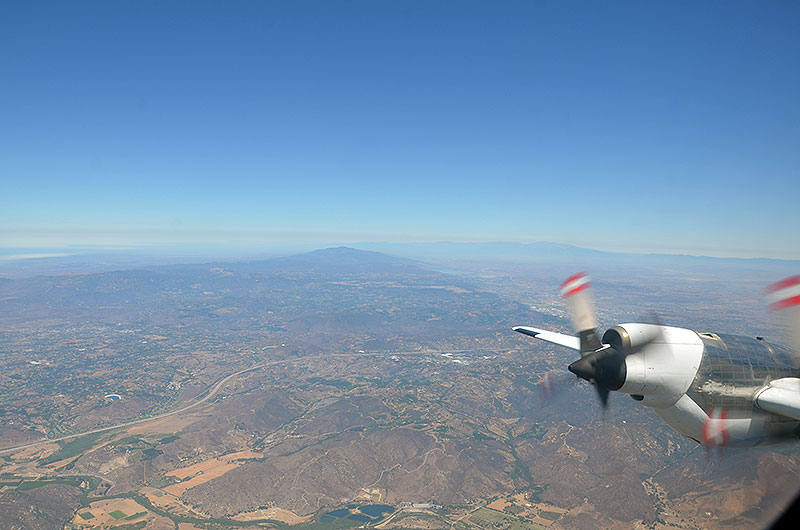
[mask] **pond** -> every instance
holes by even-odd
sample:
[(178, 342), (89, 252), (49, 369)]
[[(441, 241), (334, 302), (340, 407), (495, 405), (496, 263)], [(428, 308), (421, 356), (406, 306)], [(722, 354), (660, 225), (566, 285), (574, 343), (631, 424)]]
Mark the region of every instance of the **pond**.
[(380, 518), (384, 517), (384, 514), (388, 514), (394, 512), (394, 508), (392, 506), (383, 504), (376, 504), (374, 505), (366, 505), (359, 508), (360, 511), (374, 518)]
[(377, 522), (381, 520), (387, 515), (395, 511), (393, 506), (382, 504), (377, 504), (373, 505), (364, 505), (362, 506), (352, 505), (325, 513), (321, 518), (321, 522), (328, 523), (340, 518), (345, 518), (364, 523), (373, 522)]

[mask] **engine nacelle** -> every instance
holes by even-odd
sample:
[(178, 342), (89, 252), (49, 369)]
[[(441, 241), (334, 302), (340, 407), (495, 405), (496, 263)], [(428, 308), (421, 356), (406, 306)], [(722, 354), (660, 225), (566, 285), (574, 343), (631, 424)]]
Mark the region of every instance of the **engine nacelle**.
[(629, 352), (625, 358), (626, 372), (625, 382), (618, 391), (635, 396), (643, 405), (654, 407), (667, 407), (675, 403), (689, 388), (696, 374), (703, 356), (703, 344), (698, 335), (692, 330), (646, 324), (623, 324), (610, 329), (604, 336), (603, 342), (607, 342), (617, 349), (612, 340), (618, 343), (623, 352)]
[(649, 344), (654, 342), (662, 336), (662, 327), (660, 326), (645, 324), (626, 324), (615, 326), (607, 330), (603, 335), (602, 342), (610, 345), (616, 350), (626, 355), (629, 355), (638, 351)]

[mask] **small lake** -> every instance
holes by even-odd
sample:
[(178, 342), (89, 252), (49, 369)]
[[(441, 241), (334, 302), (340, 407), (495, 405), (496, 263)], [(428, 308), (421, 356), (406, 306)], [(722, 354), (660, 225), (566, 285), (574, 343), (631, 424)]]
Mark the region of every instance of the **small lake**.
[(377, 522), (381, 520), (387, 515), (395, 511), (393, 506), (382, 504), (376, 504), (372, 505), (365, 505), (361, 506), (353, 505), (348, 505), (347, 508), (342, 508), (325, 513), (319, 521), (328, 523), (340, 518), (345, 518), (364, 523), (373, 522)]
[(394, 508), (392, 506), (383, 504), (377, 504), (373, 505), (367, 505), (359, 507), (360, 511), (374, 518), (375, 517), (381, 518), (384, 517), (384, 514), (388, 514), (394, 512)]

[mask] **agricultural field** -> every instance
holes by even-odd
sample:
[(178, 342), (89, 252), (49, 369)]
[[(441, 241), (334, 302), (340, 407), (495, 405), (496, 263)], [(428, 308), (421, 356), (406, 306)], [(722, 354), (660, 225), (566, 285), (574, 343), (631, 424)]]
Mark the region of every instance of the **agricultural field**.
[(134, 500), (129, 498), (117, 498), (115, 499), (101, 500), (90, 503), (87, 507), (79, 510), (72, 522), (72, 527), (76, 529), (113, 528), (128, 527), (128, 525), (144, 523), (142, 526), (154, 518), (153, 514)]

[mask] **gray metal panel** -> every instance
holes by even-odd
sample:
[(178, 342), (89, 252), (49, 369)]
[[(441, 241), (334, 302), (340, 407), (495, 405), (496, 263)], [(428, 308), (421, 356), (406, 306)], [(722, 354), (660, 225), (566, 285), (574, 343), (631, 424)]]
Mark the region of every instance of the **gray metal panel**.
[(732, 416), (737, 416), (736, 411), (752, 413), (754, 393), (769, 381), (785, 377), (796, 377), (797, 371), (792, 361), (791, 352), (787, 348), (761, 340), (742, 336), (723, 334), (698, 333), (704, 345), (704, 354), (697, 374), (687, 394), (707, 412), (713, 408), (726, 408)]

